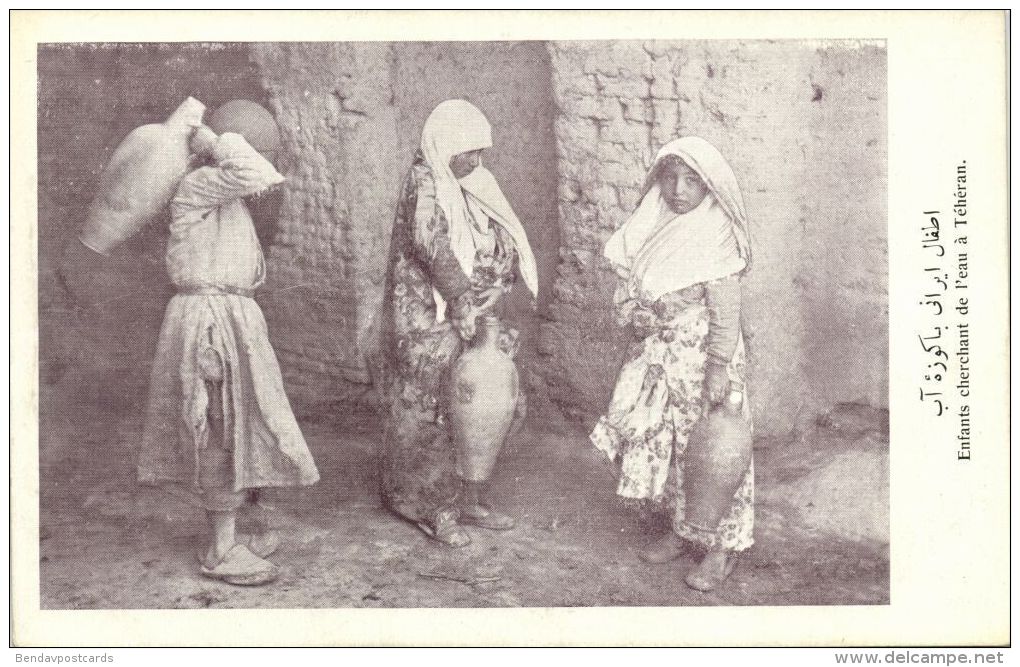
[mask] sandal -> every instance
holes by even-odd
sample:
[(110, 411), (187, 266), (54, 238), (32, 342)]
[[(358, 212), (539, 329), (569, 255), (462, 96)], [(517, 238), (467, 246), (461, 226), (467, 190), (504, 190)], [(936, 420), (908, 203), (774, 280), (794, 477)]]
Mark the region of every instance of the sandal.
[(457, 522), (457, 513), (451, 510), (445, 510), (436, 516), (434, 528), (423, 521), (416, 522), (417, 526), (430, 537), (453, 548), (461, 548), (471, 544), (471, 538)]
[(685, 583), (690, 587), (701, 592), (708, 592), (713, 590), (720, 585), (727, 579), (734, 569), (736, 565), (736, 559), (733, 555), (728, 555), (725, 565), (721, 574), (717, 571), (711, 574), (705, 574), (700, 571), (700, 564), (693, 571), (689, 572), (685, 578)]
[(276, 579), (281, 574), (278, 566), (253, 554), (245, 545), (237, 544), (228, 551), (220, 562), (213, 567), (203, 564), (201, 568), (201, 574), (206, 577), (234, 585), (247, 586), (256, 586), (268, 584)]
[(509, 530), (515, 527), (516, 523), (513, 518), (507, 515), (496, 511), (484, 505), (479, 504), (469, 509), (461, 507), (459, 522), (463, 524), (471, 525), (485, 529), (501, 531)]
[[(277, 531), (271, 530), (265, 532), (246, 535), (239, 543), (245, 546), (255, 555), (263, 559), (273, 554), (279, 547), (282, 542)], [(205, 565), (207, 561), (208, 552), (200, 552), (195, 555), (201, 564)]]

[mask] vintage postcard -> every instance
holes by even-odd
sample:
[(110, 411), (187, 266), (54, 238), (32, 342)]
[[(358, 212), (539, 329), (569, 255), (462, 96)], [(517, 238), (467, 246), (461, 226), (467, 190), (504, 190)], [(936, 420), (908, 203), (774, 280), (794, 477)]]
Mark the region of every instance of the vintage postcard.
[(855, 12), (435, 12), (19, 11), (11, 14), (12, 186), (12, 627), (15, 646), (474, 645), (762, 646), (1001, 645), (1009, 642), (1008, 274), (1006, 12)]

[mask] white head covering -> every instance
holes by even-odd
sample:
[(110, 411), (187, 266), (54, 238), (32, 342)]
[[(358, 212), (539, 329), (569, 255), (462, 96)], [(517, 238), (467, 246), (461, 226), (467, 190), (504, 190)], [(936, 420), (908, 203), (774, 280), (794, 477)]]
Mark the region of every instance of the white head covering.
[[(691, 285), (748, 270), (752, 260), (746, 213), (735, 175), (723, 156), (712, 144), (698, 137), (684, 137), (666, 144), (658, 153), (646, 179), (644, 195), (636, 211), (609, 239), (603, 253), (626, 278), (630, 298), (644, 297), (654, 300), (665, 294)], [(705, 199), (692, 211), (679, 215), (673, 212), (662, 197), (657, 177), (659, 163), (669, 155), (677, 156), (702, 178), (708, 189)]]
[[(506, 199), (492, 174), (482, 165), (477, 166), (467, 177), (457, 180), (449, 166), (450, 159), (457, 154), (492, 147), (491, 126), (480, 110), (467, 101), (455, 99), (442, 102), (433, 111), (424, 124), (421, 139), (421, 151), (432, 172), (435, 183), (437, 201), (448, 219), (451, 248), (466, 276), (472, 276), (477, 245), (476, 238), (485, 235), (488, 228), (487, 218), (491, 218), (511, 235), (518, 254), (520, 274), (532, 295), (537, 295), (537, 267), (525, 230)], [(437, 307), (437, 322), (445, 318), (445, 300), (434, 290)]]

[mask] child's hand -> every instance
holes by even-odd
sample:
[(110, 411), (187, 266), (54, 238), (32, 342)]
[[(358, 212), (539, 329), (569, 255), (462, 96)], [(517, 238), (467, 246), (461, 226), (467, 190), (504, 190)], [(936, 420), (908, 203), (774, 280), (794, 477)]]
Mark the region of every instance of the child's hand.
[(709, 360), (706, 366), (706, 371), (703, 391), (705, 400), (710, 405), (715, 405), (721, 403), (726, 397), (729, 387), (729, 379), (726, 365)]
[(453, 316), (452, 321), (454, 328), (463, 340), (468, 341), (474, 338), (476, 330), (476, 319), (479, 313), (475, 307), (471, 304), (465, 311)]
[(475, 305), (476, 310), (481, 311), (489, 311), (494, 307), (504, 292), (502, 287), (497, 286), (497, 287), (490, 288), (479, 295), (481, 297), (480, 302)]
[(190, 147), (193, 153), (200, 156), (209, 156), (213, 149), (218, 138), (214, 131), (205, 125), (200, 125), (194, 129), (190, 142)]

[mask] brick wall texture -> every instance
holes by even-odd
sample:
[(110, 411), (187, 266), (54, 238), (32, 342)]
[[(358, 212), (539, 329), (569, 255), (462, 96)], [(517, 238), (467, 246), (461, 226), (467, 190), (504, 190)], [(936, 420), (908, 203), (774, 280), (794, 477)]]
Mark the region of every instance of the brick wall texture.
[(612, 322), (612, 274), (600, 254), (603, 244), (635, 207), (643, 176), (658, 147), (676, 136), (699, 135), (714, 143), (730, 161), (741, 185), (755, 243), (755, 268), (744, 284), (745, 325), (750, 355), (750, 390), (757, 428), (764, 433), (786, 433), (839, 400), (883, 406), (887, 403), (886, 99), (884, 47), (857, 43), (690, 41), (682, 42), (555, 42), (549, 44), (557, 109), (556, 133), (559, 179), (560, 258), (550, 321), (543, 326), (540, 346), (552, 397), (568, 412), (589, 420), (607, 401), (626, 337)]

